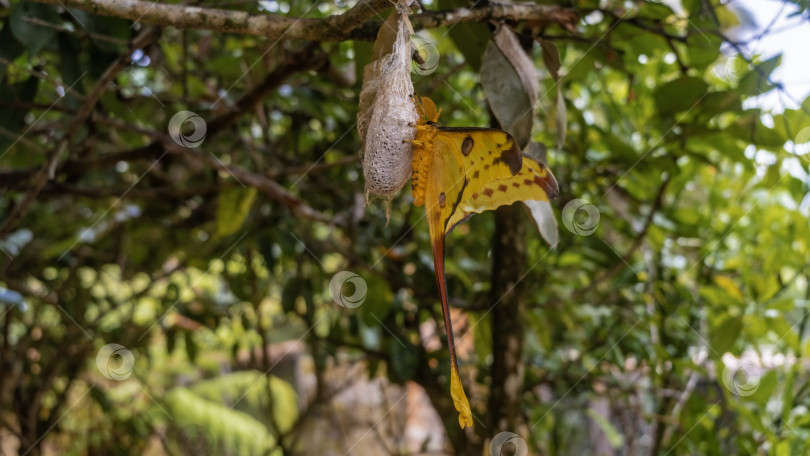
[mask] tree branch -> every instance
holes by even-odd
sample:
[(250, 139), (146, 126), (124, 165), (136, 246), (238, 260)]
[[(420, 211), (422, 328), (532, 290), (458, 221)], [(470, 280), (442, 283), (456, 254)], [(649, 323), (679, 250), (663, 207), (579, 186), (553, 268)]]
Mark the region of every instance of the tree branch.
[[(128, 0), (34, 0), (34, 1), (87, 11), (99, 15), (119, 17), (135, 21), (186, 29), (197, 29), (262, 36), (277, 39), (299, 39), (317, 41), (373, 40), (382, 22), (381, 12), (392, 6), (391, 0), (361, 0), (347, 12), (320, 19), (281, 16), (270, 14), (250, 14), (246, 12), (184, 5), (155, 3), (150, 1)], [(411, 21), (415, 30), (448, 26), (461, 22), (480, 22), (494, 19), (535, 20), (548, 24), (555, 23), (571, 28), (576, 24), (577, 16), (573, 11), (550, 5), (521, 4), (507, 5), (492, 4), (479, 7), (427, 12), (411, 16)], [(380, 20), (369, 20), (378, 16)]]
[(337, 217), (329, 217), (319, 212), (285, 188), (273, 180), (236, 165), (226, 165), (212, 155), (200, 153), (192, 149), (179, 146), (166, 136), (160, 135), (161, 145), (169, 152), (181, 154), (189, 158), (202, 162), (215, 169), (229, 173), (237, 180), (260, 191), (289, 209), (293, 214), (302, 218), (338, 226), (346, 225), (344, 219)]
[[(299, 217), (336, 226), (343, 226), (346, 220), (341, 217), (329, 217), (321, 213), (276, 182), (271, 178), (235, 165), (226, 165), (210, 154), (203, 154), (176, 144), (168, 135), (146, 129), (128, 126), (152, 139), (149, 145), (121, 153), (106, 155), (94, 160), (94, 165), (103, 166), (125, 159), (134, 159), (155, 156), (158, 160), (165, 151), (186, 156), (219, 170), (228, 172), (241, 182), (254, 187), (286, 207)], [(234, 108), (211, 119), (208, 123), (208, 136), (212, 136), (223, 131), (240, 117), (261, 102), (266, 96), (280, 85), (292, 74), (310, 69), (322, 67), (329, 64), (327, 55), (321, 51), (317, 44), (312, 44), (292, 54), (283, 62), (266, 76), (263, 81), (242, 95), (237, 101)], [(45, 166), (31, 170), (0, 171), (1, 187), (7, 187), (12, 179), (25, 179), (32, 175), (36, 185), (36, 195), (44, 188), (47, 181), (47, 170), (51, 167), (50, 160)], [(75, 170), (83, 173), (90, 167), (87, 161), (80, 162), (68, 160), (59, 168), (60, 172)], [(72, 132), (93, 112), (91, 108), (82, 109), (71, 124)], [(119, 129), (126, 129), (127, 125), (109, 119), (107, 123)], [(101, 97), (95, 93), (87, 97), (87, 104), (94, 103)], [(3, 228), (5, 228), (16, 219), (9, 218)], [(51, 161), (60, 155), (57, 150)], [(74, 190), (82, 190), (75, 186)]]

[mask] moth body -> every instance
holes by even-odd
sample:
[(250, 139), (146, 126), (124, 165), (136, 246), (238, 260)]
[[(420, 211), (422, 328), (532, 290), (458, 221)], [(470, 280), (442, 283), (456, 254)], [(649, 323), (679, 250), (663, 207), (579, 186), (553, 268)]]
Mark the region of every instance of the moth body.
[(435, 125), (426, 124), (417, 126), (417, 130), (415, 138), (412, 142), (414, 149), (412, 167), (413, 171), (412, 178), (412, 193), (414, 200), (414, 205), (418, 207), (424, 205), (428, 181), (428, 174), (433, 164), (433, 145), (437, 129)]

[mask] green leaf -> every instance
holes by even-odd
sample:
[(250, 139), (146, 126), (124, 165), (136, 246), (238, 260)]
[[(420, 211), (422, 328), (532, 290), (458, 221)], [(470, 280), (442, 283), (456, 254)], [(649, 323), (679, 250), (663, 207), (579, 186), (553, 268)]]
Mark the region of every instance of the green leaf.
[[(380, 325), (380, 321), (383, 321), (390, 310), (394, 296), (387, 281), (375, 275), (370, 275), (367, 277), (360, 277), (365, 281), (367, 288), (367, 293), (365, 299), (358, 309), (362, 310), (361, 316), (364, 322), (369, 326), (376, 327)], [(351, 294), (355, 291), (346, 289), (348, 285), (341, 291)], [(386, 337), (392, 336), (386, 330), (385, 332)]]
[(661, 114), (672, 114), (690, 109), (707, 94), (708, 88), (708, 84), (702, 79), (695, 77), (680, 77), (657, 88), (653, 95), (657, 108)]
[(768, 322), (771, 330), (777, 337), (780, 343), (790, 348), (790, 349), (798, 351), (800, 344), (797, 331), (792, 324), (787, 322), (784, 317), (779, 316), (774, 318), (768, 318)]
[[(12, 103), (32, 103), (37, 93), (39, 82), (39, 78), (32, 76), (26, 80), (9, 86), (6, 85), (0, 86), (0, 99)], [(25, 116), (28, 111), (20, 108), (8, 107), (0, 106), (0, 126), (11, 132), (17, 133), (20, 132), (25, 124)], [(5, 135), (0, 135), (0, 148), (4, 148), (8, 143), (9, 145), (15, 140)]]
[(738, 118), (737, 122), (727, 128), (727, 132), (743, 140), (761, 147), (777, 151), (781, 151), (788, 138), (784, 137), (776, 130), (765, 126), (757, 113), (752, 113), (745, 116)]
[[(475, 22), (462, 22), (450, 26), (447, 33), (453, 41), (456, 46), (463, 55), (466, 61), (474, 71), (478, 71), (481, 67), (483, 54), (490, 39), (491, 32), (486, 24)], [(466, 0), (438, 0), (438, 7), (443, 10), (473, 6), (473, 2)]]
[(732, 112), (736, 113), (742, 111), (742, 102), (738, 93), (731, 91), (721, 91), (708, 93), (701, 102), (699, 106), (701, 114), (713, 116), (725, 112)]
[(569, 81), (584, 79), (593, 73), (598, 61), (599, 62), (607, 63), (609, 56), (606, 50), (600, 47), (595, 47), (587, 52), (583, 49), (583, 55), (567, 68), (566, 77)]
[[(0, 32), (0, 43), (4, 43), (0, 48), (0, 57), (11, 62), (15, 60), (18, 56), (22, 54), (25, 49), (23, 45), (14, 38), (11, 28), (9, 24), (10, 20), (7, 19), (3, 24), (2, 29)], [(5, 75), (7, 64), (0, 62), (0, 81), (2, 81)]]
[(81, 102), (72, 92), (83, 93), (81, 82), (80, 80), (84, 72), (81, 67), (80, 59), (81, 51), (81, 43), (70, 34), (62, 32), (58, 34), (59, 60), (63, 83), (68, 87), (72, 87), (70, 92), (65, 95), (65, 101), (68, 107), (75, 109), (79, 109)]
[(615, 449), (622, 447), (624, 444), (624, 439), (622, 434), (602, 415), (590, 407), (586, 412), (586, 415), (596, 422), (596, 423), (604, 433), (607, 438), (610, 445)]
[(704, 4), (702, 0), (682, 0), (682, 6), (687, 12), (696, 13), (700, 12), (702, 9)]
[(46, 44), (55, 40), (56, 33), (53, 28), (43, 26), (32, 23), (29, 19), (36, 19), (54, 24), (58, 24), (59, 18), (55, 7), (50, 5), (28, 1), (22, 1), (14, 7), (9, 18), (12, 33), (20, 43), (23, 43), (27, 49), (30, 57), (37, 55)]
[(295, 309), (297, 299), (301, 294), (302, 284), (303, 278), (296, 276), (287, 281), (284, 285), (281, 296), (281, 302), (282, 308), (285, 313), (292, 313)]
[[(265, 377), (261, 372), (243, 371), (200, 382), (189, 388), (174, 388), (165, 395), (165, 407), (172, 418), (171, 425), (181, 429), (195, 431), (193, 437), (201, 437), (202, 442), (196, 442), (196, 438), (177, 439), (179, 432), (168, 433), (173, 440), (170, 444), (176, 448), (176, 454), (233, 454), (246, 455), (261, 454), (276, 456), (281, 454), (276, 446), (276, 438), (269, 432), (271, 428), (266, 423), (270, 403), (275, 420), (282, 433), (288, 431), (297, 418), (296, 394), (289, 384), (275, 377)], [(189, 446), (191, 442), (199, 445)]]
[(802, 103), (800, 109), (785, 109), (783, 115), (779, 116), (774, 116), (774, 121), (775, 125), (784, 136), (793, 136), (794, 140), (798, 139), (803, 140), (807, 140), (807, 133), (806, 129), (810, 126), (810, 95)]
[(197, 360), (198, 348), (196, 343), (193, 339), (193, 332), (189, 331), (185, 331), (184, 334), (185, 349), (189, 360), (193, 363)]
[(236, 233), (240, 229), (248, 215), (257, 192), (256, 187), (232, 187), (221, 192), (219, 196), (217, 213), (216, 217), (217, 235), (223, 237)]
[[(531, 326), (531, 330), (537, 338), (541, 348), (548, 352), (552, 351), (554, 347), (552, 339), (552, 329), (545, 315), (544, 315), (538, 310), (532, 310), (527, 313), (526, 317)], [(491, 353), (491, 341), (489, 353)], [(478, 343), (476, 339), (476, 345)], [(489, 337), (491, 340), (491, 335)]]
[(787, 298), (782, 298), (768, 304), (768, 309), (772, 309), (781, 312), (787, 312), (793, 310), (796, 306), (796, 302), (795, 298), (791, 297), (785, 297)]
[(724, 41), (714, 34), (703, 32), (696, 28), (692, 28), (688, 37), (686, 47), (688, 60), (688, 64), (692, 67), (698, 69), (704, 69), (717, 60), (720, 54), (720, 48)]
[(639, 67), (640, 65), (638, 59), (639, 55), (653, 56), (662, 54), (670, 51), (667, 41), (661, 36), (657, 34), (640, 32), (638, 28), (628, 23), (620, 22), (611, 33), (612, 40), (615, 44), (617, 50), (621, 51), (619, 56), (614, 56), (628, 66)]
[(355, 73), (356, 81), (361, 82), (363, 79), (365, 66), (371, 62), (373, 46), (373, 43), (355, 40), (353, 43), (353, 47), (355, 63)]
[(763, 373), (758, 380), (758, 386), (757, 384), (754, 391), (749, 397), (754, 400), (764, 407), (772, 395), (776, 388), (778, 381), (778, 373), (774, 370), (769, 370)]
[[(766, 276), (762, 275), (755, 275), (751, 277), (750, 283), (753, 287), (754, 292), (757, 302), (766, 302), (772, 298), (781, 288), (775, 274)], [(768, 170), (772, 169), (777, 167), (771, 166)]]
[(768, 331), (768, 324), (763, 317), (756, 315), (745, 315), (743, 318), (743, 324), (746, 337), (753, 339), (757, 339), (763, 337)]
[(742, 95), (756, 96), (764, 93), (774, 88), (773, 84), (770, 84), (769, 79), (772, 73), (781, 63), (781, 53), (767, 60), (756, 65), (751, 71), (741, 78), (737, 88), (735, 90)]
[(247, 370), (233, 373), (198, 382), (188, 388), (200, 399), (217, 403), (228, 403), (236, 398), (241, 398), (232, 408), (254, 418), (265, 419), (272, 406), (273, 414), (282, 432), (289, 430), (295, 422), (298, 412), (296, 392), (289, 383), (278, 377), (251, 370)]
[(668, 6), (664, 4), (660, 3), (650, 2), (643, 2), (639, 11), (639, 15), (645, 18), (662, 20), (668, 18), (674, 14), (673, 10)]
[(776, 445), (774, 453), (774, 456), (792, 456), (791, 447), (791, 442), (788, 440), (783, 440)]
[(485, 365), (486, 360), (492, 352), (492, 336), (490, 319), (485, 315), (476, 320), (477, 324), (473, 328), (474, 348), (479, 365)]
[(390, 355), (388, 363), (388, 375), (391, 380), (396, 383), (402, 383), (410, 380), (414, 378), (420, 361), (419, 352), (416, 347), (401, 338), (398, 340), (392, 338), (388, 343), (389, 351)]
[(731, 351), (741, 332), (742, 328), (742, 319), (730, 316), (724, 316), (718, 325), (710, 329), (709, 337), (710, 353), (712, 357), (720, 357), (727, 352)]
[[(607, 147), (607, 152), (610, 152), (612, 158), (616, 160), (622, 160), (633, 163), (637, 159), (638, 154), (634, 148), (617, 136), (609, 131), (603, 131), (602, 139)], [(594, 129), (598, 131), (598, 127)]]

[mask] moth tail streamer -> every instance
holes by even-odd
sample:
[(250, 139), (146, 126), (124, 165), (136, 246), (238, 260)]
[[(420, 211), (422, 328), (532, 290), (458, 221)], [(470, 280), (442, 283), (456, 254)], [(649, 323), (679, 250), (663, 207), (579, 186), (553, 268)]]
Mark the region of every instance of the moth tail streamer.
[(472, 414), (469, 403), (460, 380), (457, 370), (455, 366), (451, 366), (451, 394), (456, 410), (459, 411), (459, 424), (461, 428), (472, 427), (473, 423)]
[(447, 336), (449, 353), (451, 364), (451, 378), (450, 387), (451, 397), (455, 407), (459, 414), (459, 424), (462, 429), (473, 426), (473, 421), (472, 414), (468, 399), (464, 391), (459, 375), (453, 332), (449, 309), (446, 285), (444, 263), (444, 236), (441, 235), (433, 239), (434, 265), (436, 272), (437, 283), (440, 292), (445, 329)]

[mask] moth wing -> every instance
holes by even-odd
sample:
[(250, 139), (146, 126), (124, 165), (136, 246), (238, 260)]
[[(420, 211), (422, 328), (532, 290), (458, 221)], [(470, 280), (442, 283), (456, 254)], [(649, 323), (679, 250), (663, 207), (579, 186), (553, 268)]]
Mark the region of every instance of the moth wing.
[(445, 234), (449, 232), (452, 227), (449, 222), (466, 192), (466, 187), (469, 183), (460, 155), (454, 152), (454, 143), (437, 139), (433, 144), (433, 154), (432, 165), (429, 172), (425, 194), (425, 207), (432, 240), (435, 233), (443, 238)]
[(466, 220), (473, 214), (495, 209), (500, 206), (512, 204), (517, 201), (546, 201), (557, 196), (559, 192), (556, 180), (547, 166), (535, 159), (522, 153), (515, 140), (507, 133), (499, 130), (480, 128), (452, 128), (440, 127), (433, 142), (437, 148), (448, 151), (456, 156), (456, 160), (462, 163), (464, 175), (464, 182), (459, 199), (454, 204), (444, 224), (445, 235), (457, 224)]

